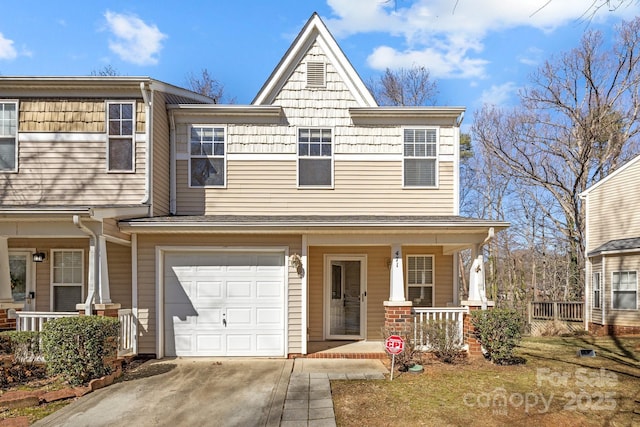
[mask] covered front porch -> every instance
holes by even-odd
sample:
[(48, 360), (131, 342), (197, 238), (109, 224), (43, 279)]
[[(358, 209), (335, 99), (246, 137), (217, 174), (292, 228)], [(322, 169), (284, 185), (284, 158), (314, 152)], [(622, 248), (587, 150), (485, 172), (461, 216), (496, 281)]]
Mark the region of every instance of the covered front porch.
[[(429, 349), (429, 344), (421, 331), (424, 323), (434, 320), (447, 320), (456, 324), (455, 338), (463, 348), (469, 348), (465, 335), (465, 318), (471, 310), (487, 308), (493, 304), (486, 299), (484, 285), (484, 263), (482, 246), (493, 238), (495, 231), (507, 227), (503, 224), (469, 224), (469, 220), (463, 219), (455, 224), (433, 224), (429, 227), (414, 227), (411, 231), (396, 229), (393, 235), (382, 231), (343, 235), (307, 235), (303, 256), (307, 296), (307, 333), (306, 348), (303, 353), (306, 357), (371, 358), (385, 357), (383, 342), (386, 337), (400, 330), (408, 333), (421, 349)], [(473, 264), (465, 280), (470, 286), (464, 293), (461, 288), (460, 251), (471, 248)]]

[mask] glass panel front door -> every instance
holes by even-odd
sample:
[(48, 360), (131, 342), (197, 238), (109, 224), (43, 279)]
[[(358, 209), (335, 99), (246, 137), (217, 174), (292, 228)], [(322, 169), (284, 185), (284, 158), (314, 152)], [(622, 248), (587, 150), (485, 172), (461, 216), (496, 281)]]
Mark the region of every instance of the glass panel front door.
[(328, 291), (329, 291), (328, 318), (328, 338), (336, 338), (347, 339), (362, 338), (362, 312), (364, 296), (363, 260), (330, 259)]
[(23, 253), (9, 253), (9, 266), (13, 301), (19, 303), (25, 303), (24, 310), (29, 311), (33, 310), (34, 300), (33, 302), (32, 271), (31, 252), (25, 252)]

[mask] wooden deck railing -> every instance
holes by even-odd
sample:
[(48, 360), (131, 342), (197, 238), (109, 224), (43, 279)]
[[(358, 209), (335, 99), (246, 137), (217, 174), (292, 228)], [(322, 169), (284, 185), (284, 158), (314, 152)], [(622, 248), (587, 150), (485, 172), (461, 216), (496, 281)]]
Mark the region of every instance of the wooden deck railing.
[(464, 314), (469, 312), (467, 307), (435, 307), (429, 308), (413, 307), (414, 321), (414, 343), (415, 347), (421, 350), (428, 351), (431, 347), (425, 332), (425, 327), (428, 322), (450, 322), (454, 323), (453, 332), (454, 336), (452, 337), (456, 344), (464, 347), (463, 322)]
[(580, 322), (584, 320), (584, 302), (573, 302), (555, 301), (553, 302), (531, 302), (529, 306), (529, 320), (556, 320), (563, 321)]

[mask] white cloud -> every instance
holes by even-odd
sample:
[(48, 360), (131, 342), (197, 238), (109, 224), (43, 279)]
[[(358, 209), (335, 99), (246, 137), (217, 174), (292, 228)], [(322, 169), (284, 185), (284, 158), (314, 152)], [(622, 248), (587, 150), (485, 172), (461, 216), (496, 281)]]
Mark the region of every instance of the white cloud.
[[(369, 58), (369, 65), (377, 69), (393, 68), (411, 63), (419, 57), (435, 77), (476, 77), (484, 75), (487, 62), (481, 58), (485, 38), (489, 33), (520, 27), (529, 27), (548, 32), (563, 25), (589, 19), (588, 9), (593, 3), (580, 0), (521, 0), (513, 1), (491, 0), (326, 0), (335, 15), (326, 21), (333, 34), (338, 38), (358, 33), (380, 32), (403, 38), (405, 47), (400, 49), (384, 46), (376, 48)], [(606, 6), (594, 16), (592, 20), (605, 20), (611, 17), (626, 17), (630, 19), (640, 12), (640, 3), (632, 0), (621, 0), (629, 3), (610, 13)], [(596, 4), (605, 4), (607, 0), (594, 0)]]
[(530, 66), (537, 66), (542, 60), (543, 54), (544, 56), (544, 51), (540, 49), (535, 47), (531, 47), (524, 52), (518, 56), (518, 61), (523, 64)]
[(503, 105), (509, 105), (509, 100), (519, 89), (517, 85), (513, 82), (508, 82), (501, 85), (493, 85), (487, 90), (483, 90), (480, 101), (481, 104), (489, 104), (498, 106)]
[(4, 35), (0, 32), (0, 59), (5, 59), (9, 60), (17, 58), (17, 52), (13, 45), (15, 41), (5, 38)]
[(120, 14), (107, 11), (105, 15), (109, 29), (116, 38), (115, 40), (109, 40), (109, 49), (116, 54), (124, 61), (130, 62), (139, 65), (154, 65), (158, 63), (157, 55), (162, 48), (161, 42), (168, 36), (160, 31), (156, 25), (149, 25), (139, 18), (132, 15)]

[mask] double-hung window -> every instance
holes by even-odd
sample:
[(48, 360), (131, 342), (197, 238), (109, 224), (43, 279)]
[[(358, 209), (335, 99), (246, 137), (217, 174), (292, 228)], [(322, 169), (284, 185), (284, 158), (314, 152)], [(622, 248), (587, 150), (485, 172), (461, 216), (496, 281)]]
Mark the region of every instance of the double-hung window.
[(434, 257), (431, 255), (409, 255), (407, 258), (407, 274), (408, 300), (412, 301), (414, 306), (433, 307), (434, 291)]
[(600, 272), (595, 272), (592, 276), (593, 299), (592, 307), (597, 309), (601, 309), (601, 277)]
[(133, 172), (134, 168), (135, 140), (134, 141), (135, 127), (135, 102), (107, 102), (107, 127), (108, 131), (107, 164), (107, 170), (110, 172)]
[(612, 273), (612, 309), (633, 310), (637, 309), (637, 291), (638, 287), (637, 282), (637, 271), (617, 271)]
[(437, 174), (437, 144), (438, 134), (437, 129), (431, 128), (410, 129), (404, 129), (404, 187), (435, 187)]
[(190, 187), (223, 187), (227, 184), (225, 178), (226, 160), (225, 155), (226, 151), (225, 146), (225, 130), (223, 127), (201, 126), (192, 126), (190, 136), (190, 161), (189, 165)]
[(302, 128), (298, 130), (298, 187), (332, 187), (333, 183), (333, 164), (332, 133), (331, 129), (311, 128)]
[(82, 294), (84, 277), (83, 258), (83, 250), (65, 250), (52, 250), (51, 276), (52, 278), (52, 305), (53, 311), (76, 311), (76, 304), (81, 303), (83, 298)]
[(0, 172), (13, 172), (17, 171), (17, 132), (18, 126), (17, 119), (18, 113), (17, 102), (12, 101), (8, 102), (0, 102)]

